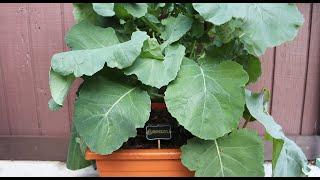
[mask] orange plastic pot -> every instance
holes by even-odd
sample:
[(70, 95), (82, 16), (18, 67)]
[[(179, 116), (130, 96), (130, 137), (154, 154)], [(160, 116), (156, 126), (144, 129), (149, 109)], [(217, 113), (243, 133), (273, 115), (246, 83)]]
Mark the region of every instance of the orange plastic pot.
[(194, 172), (189, 171), (181, 162), (180, 156), (182, 152), (178, 149), (125, 149), (116, 151), (109, 155), (101, 155), (94, 153), (89, 150), (86, 153), (86, 160), (95, 160), (96, 164), (97, 170), (100, 176), (114, 176), (121, 177), (125, 176), (138, 177), (144, 177), (174, 176), (187, 177), (194, 176)]

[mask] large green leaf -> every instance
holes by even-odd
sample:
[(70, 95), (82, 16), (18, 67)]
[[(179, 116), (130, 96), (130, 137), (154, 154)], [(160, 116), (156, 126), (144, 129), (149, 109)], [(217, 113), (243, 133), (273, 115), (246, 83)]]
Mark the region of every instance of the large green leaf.
[(78, 134), (74, 125), (73, 125), (71, 133), (71, 138), (70, 136), (68, 151), (67, 160), (66, 164), (68, 169), (73, 170), (81, 169), (91, 165), (92, 164), (91, 161), (89, 161), (85, 160), (85, 153), (82, 149), (81, 146), (85, 146), (84, 142), (80, 140), (79, 134)]
[(98, 15), (93, 9), (93, 7), (91, 3), (73, 3), (73, 15), (76, 22), (80, 22), (84, 20), (88, 21), (93, 24), (98, 25), (103, 25), (103, 21), (104, 21), (102, 16)]
[(283, 139), (285, 136), (281, 127), (281, 126), (276, 123), (271, 115), (269, 115), (267, 110), (265, 109), (264, 102), (264, 94), (262, 93), (253, 93), (250, 91), (246, 89), (246, 105), (251, 115), (261, 123), (265, 128), (268, 133), (274, 138), (279, 139)]
[(233, 132), (229, 135), (219, 138), (216, 140), (204, 140), (197, 138), (195, 138), (188, 140), (187, 144), (181, 147), (182, 153), (182, 163), (191, 170), (195, 171), (195, 176), (221, 176), (225, 177), (230, 176), (264, 176), (264, 169), (263, 165), (264, 159), (263, 143), (259, 136), (254, 132), (242, 129)]
[(224, 61), (219, 64), (215, 64), (210, 61), (204, 61), (199, 65), (190, 59), (184, 58), (180, 70), (176, 79), (168, 85), (165, 95), (165, 101), (169, 111), (179, 122), (182, 125), (193, 134), (203, 139), (215, 139), (222, 136), (236, 128), (244, 110), (245, 99), (244, 94), (244, 87), (248, 79), (248, 75), (238, 63), (231, 61)]
[(125, 74), (130, 75), (135, 74), (142, 83), (154, 87), (160, 88), (163, 86), (167, 85), (170, 81), (174, 80), (177, 75), (179, 69), (183, 58), (185, 54), (185, 47), (181, 45), (174, 45), (168, 46), (165, 50), (165, 57), (163, 61), (158, 61), (160, 60), (149, 58), (139, 58), (135, 61), (133, 65), (125, 69)]
[[(85, 20), (73, 26), (68, 32), (65, 39), (68, 45), (72, 50), (89, 49), (101, 48), (119, 43), (115, 31), (111, 28), (103, 28), (94, 25), (90, 23), (86, 20)], [(62, 107), (64, 99), (67, 95), (70, 88), (75, 78), (72, 74), (64, 76), (58, 73), (51, 69), (50, 68), (49, 80), (49, 84), (52, 97), (53, 101), (51, 100), (48, 107), (52, 110), (57, 110)]]
[(65, 38), (67, 45), (73, 50), (93, 49), (105, 47), (120, 43), (113, 28), (103, 28), (99, 26), (96, 26), (92, 24), (87, 21), (83, 21), (73, 26), (72, 27), (68, 32)]
[(236, 61), (237, 63), (241, 64), (248, 74), (249, 75), (249, 79), (248, 83), (251, 83), (257, 81), (261, 74), (261, 64), (259, 58), (245, 52), (243, 50), (240, 44), (236, 41), (231, 41), (231, 42), (222, 45), (222, 46), (218, 47), (214, 45), (210, 46), (206, 49), (206, 54), (204, 58), (206, 58), (209, 60), (214, 61), (218, 63), (223, 61), (230, 60)]
[(244, 69), (248, 73), (249, 77), (249, 79), (248, 83), (252, 83), (257, 81), (260, 76), (262, 71), (261, 68), (261, 64), (259, 58), (250, 54), (246, 54), (248, 55), (242, 55), (236, 58), (235, 61), (242, 65)]
[(233, 18), (241, 18), (244, 22), (241, 28), (243, 32), (239, 37), (244, 44), (249, 53), (258, 56), (264, 54), (266, 48), (273, 47), (285, 42), (292, 40), (297, 35), (298, 29), (303, 23), (303, 17), (294, 3), (289, 3), (193, 3), (194, 8), (205, 20), (217, 25), (221, 25), (229, 21)]
[(139, 18), (143, 16), (147, 13), (148, 5), (147, 3), (124, 3), (122, 4), (125, 10), (134, 17), (135, 17)]
[(144, 16), (147, 12), (148, 8), (148, 4), (146, 3), (116, 3), (114, 7), (114, 12), (115, 10), (116, 16), (120, 19), (127, 20), (133, 17), (140, 18)]
[(182, 36), (188, 32), (191, 28), (193, 21), (192, 19), (184, 15), (180, 14), (176, 17), (170, 17), (163, 20), (162, 19), (162, 23), (165, 27), (165, 30), (162, 32), (160, 37), (165, 41), (161, 46), (163, 50), (167, 45), (179, 40)]
[(151, 103), (150, 98), (146, 91), (141, 90), (137, 87), (125, 84), (122, 80), (109, 78), (111, 74), (106, 75), (96, 75), (86, 81), (82, 87), (79, 94), (79, 98), (76, 100), (74, 117), (75, 125), (80, 135), (84, 140), (90, 149), (95, 152), (101, 154), (109, 154), (121, 147), (122, 144), (128, 140), (128, 138), (136, 136), (136, 128), (142, 128), (149, 117)]
[[(72, 84), (75, 79), (76, 78), (72, 75), (63, 76), (50, 69), (49, 80), (49, 85), (51, 94), (53, 99), (55, 103), (61, 106), (63, 105), (64, 100), (67, 95), (70, 88)], [(50, 106), (54, 105), (52, 101), (51, 103)]]
[(115, 3), (92, 3), (93, 8), (96, 13), (102, 16), (108, 17), (110, 16), (114, 16), (115, 14), (114, 10), (113, 12), (114, 4)]
[[(265, 105), (264, 99), (264, 92), (258, 93), (253, 93), (246, 89), (246, 105), (252, 117), (253, 117), (264, 126), (268, 134), (274, 139), (274, 143), (276, 143), (276, 150), (277, 152), (273, 158), (277, 162), (273, 162), (274, 168), (273, 176), (304, 176), (304, 172), (308, 172), (307, 160), (302, 150), (291, 140), (286, 137), (283, 132), (281, 126), (276, 123), (273, 118), (269, 115)], [(282, 147), (279, 154), (279, 143), (275, 142), (279, 140), (283, 142)]]
[(131, 65), (138, 56), (140, 54), (143, 43), (148, 37), (146, 33), (147, 32), (137, 31), (132, 33), (131, 40), (121, 43), (101, 48), (85, 50), (78, 50), (60, 53), (56, 54), (52, 57), (51, 66), (53, 70), (60, 74), (65, 76), (73, 73), (75, 77), (79, 77), (83, 75), (91, 76), (103, 68), (104, 64), (107, 63), (107, 66), (113, 68), (115, 67), (119, 69), (125, 68)]
[(285, 138), (284, 143), (281, 150), (279, 154), (274, 168), (273, 173), (272, 173), (274, 177), (281, 177), (306, 176), (305, 172), (306, 173), (310, 171), (307, 165), (308, 162), (305, 155), (298, 145), (291, 140), (287, 138)]

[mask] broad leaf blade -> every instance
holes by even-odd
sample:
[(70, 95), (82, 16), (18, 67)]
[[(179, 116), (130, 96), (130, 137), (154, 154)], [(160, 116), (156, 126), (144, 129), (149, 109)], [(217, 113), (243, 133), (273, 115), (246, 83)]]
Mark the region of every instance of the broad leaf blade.
[[(268, 134), (274, 138), (275, 143), (273, 160), (276, 160), (276, 162), (273, 162), (274, 176), (305, 176), (304, 172), (308, 172), (307, 161), (306, 157), (301, 149), (291, 140), (286, 137), (283, 132), (281, 126), (276, 123), (273, 118), (269, 115), (267, 110), (265, 104), (264, 92), (258, 93), (253, 93), (246, 89), (246, 105), (251, 115), (259, 122), (264, 126)], [(283, 144), (280, 152), (279, 147), (282, 142)]]
[(80, 22), (84, 20), (85, 20), (95, 25), (102, 25), (103, 23), (103, 17), (99, 15), (94, 11), (91, 3), (73, 3), (73, 15), (76, 22)]
[(248, 73), (249, 77), (249, 79), (248, 83), (252, 83), (257, 81), (261, 75), (261, 64), (259, 58), (249, 54), (247, 55), (242, 55), (236, 58), (235, 61), (242, 65), (244, 69)]
[[(66, 42), (70, 48), (74, 50), (85, 49), (91, 49), (100, 48), (116, 44), (120, 43), (119, 42), (116, 36), (115, 31), (111, 28), (103, 28), (94, 25), (85, 20), (73, 26), (69, 31), (66, 36)], [(67, 75), (58, 73), (51, 69), (50, 68), (49, 80), (49, 84), (52, 97), (55, 103), (49, 101), (49, 108), (53, 110), (58, 110), (58, 108), (62, 107), (65, 98), (75, 78), (73, 74)]]
[(81, 169), (91, 165), (92, 164), (91, 161), (87, 161), (85, 158), (85, 153), (81, 150), (80, 146), (84, 146), (77, 142), (77, 138), (79, 138), (79, 134), (77, 133), (76, 129), (73, 124), (68, 150), (67, 160), (66, 164), (68, 169), (73, 170)]
[[(56, 104), (62, 106), (65, 98), (67, 95), (70, 88), (72, 84), (75, 79), (76, 78), (72, 75), (63, 76), (50, 69), (49, 80), (50, 91), (52, 96), (52, 98)], [(52, 103), (51, 105), (53, 105)]]
[(168, 85), (165, 95), (165, 100), (168, 110), (178, 121), (182, 125), (193, 134), (203, 139), (215, 139), (222, 136), (236, 128), (244, 110), (244, 105), (245, 101), (244, 96), (244, 87), (249, 77), (240, 64), (230, 61), (225, 61), (219, 64), (212, 64), (211, 62), (205, 61), (200, 65), (189, 59), (185, 58), (182, 63), (180, 70), (176, 79)]
[(259, 58), (250, 54), (246, 53), (242, 48), (241, 44), (236, 41), (231, 41), (231, 42), (221, 45), (223, 46), (218, 47), (214, 45), (210, 46), (206, 49), (206, 55), (202, 58), (205, 58), (211, 61), (215, 61), (217, 63), (228, 60), (232, 60), (235, 61), (243, 66), (244, 70), (248, 73), (249, 77), (249, 79), (248, 83), (252, 83), (257, 81), (261, 74), (261, 64)]
[(297, 176), (301, 177), (306, 176), (305, 173), (309, 171), (309, 169), (307, 165), (307, 160), (304, 153), (303, 152), (293, 141), (287, 138), (286, 138), (283, 145), (277, 160), (275, 166), (273, 173), (274, 178), (275, 177), (293, 177)]
[(101, 154), (109, 154), (121, 147), (122, 144), (128, 140), (128, 138), (136, 136), (136, 128), (142, 128), (149, 117), (151, 103), (148, 93), (136, 87), (126, 84), (119, 80), (111, 79), (105, 76), (96, 75), (86, 81), (80, 91), (79, 96), (75, 104), (74, 123), (80, 135), (84, 140), (90, 149), (92, 151)]
[(303, 17), (294, 3), (193, 3), (193, 6), (205, 20), (217, 25), (221, 25), (229, 21), (233, 18), (239, 18), (245, 21), (241, 28), (243, 32), (240, 36), (239, 34), (240, 39), (244, 44), (247, 51), (251, 54), (258, 56), (262, 55), (267, 48), (276, 46), (287, 41), (293, 40), (293, 38), (297, 35), (298, 29), (302, 25), (304, 20)]
[(135, 17), (139, 18), (143, 16), (147, 13), (148, 5), (147, 3), (124, 3), (122, 4), (124, 8), (128, 13), (134, 17)]
[(94, 11), (98, 14), (102, 16), (108, 17), (116, 15), (115, 14), (114, 10), (113, 12), (114, 4), (114, 3), (92, 3)]
[(221, 176), (225, 177), (230, 176), (264, 176), (264, 172), (263, 163), (264, 159), (263, 154), (263, 144), (261, 139), (256, 133), (246, 130), (238, 130), (216, 140), (203, 140), (198, 138), (194, 138), (188, 141), (188, 143), (181, 148), (182, 152), (182, 163), (191, 170), (196, 171), (194, 176)]
[(139, 58), (135, 61), (133, 65), (123, 71), (128, 75), (135, 74), (142, 83), (150, 86), (160, 88), (163, 86), (168, 85), (168, 83), (175, 79), (180, 68), (181, 63), (183, 58), (185, 54), (185, 48), (181, 45), (173, 45), (166, 48), (164, 61), (160, 61), (155, 59), (147, 58)]
[(193, 21), (192, 19), (184, 15), (180, 14), (175, 18), (176, 17), (170, 17), (162, 21), (162, 24), (165, 25), (165, 30), (162, 32), (160, 37), (165, 41), (161, 46), (163, 50), (168, 45), (174, 42), (179, 40), (182, 36), (188, 32), (191, 28)]
[(91, 76), (103, 68), (103, 67), (106, 62), (108, 67), (121, 69), (130, 66), (138, 56), (140, 54), (143, 43), (148, 37), (145, 32), (137, 31), (132, 34), (131, 40), (121, 43), (101, 48), (85, 50), (78, 50), (66, 52), (55, 54), (52, 58), (51, 65), (54, 71), (58, 72), (59, 74), (64, 75), (74, 74), (75, 77), (79, 77), (83, 75)]
[(282, 127), (275, 122), (272, 116), (269, 115), (265, 109), (264, 104), (264, 98), (263, 93), (253, 93), (249, 90), (247, 89), (245, 90), (246, 98), (246, 105), (251, 115), (264, 126), (267, 132), (274, 138), (279, 139), (283, 139), (285, 136), (283, 132)]
[(103, 28), (99, 26), (96, 26), (92, 24), (87, 21), (83, 21), (73, 26), (72, 27), (68, 32), (65, 38), (67, 44), (72, 50), (93, 49), (105, 47), (120, 43), (113, 28)]

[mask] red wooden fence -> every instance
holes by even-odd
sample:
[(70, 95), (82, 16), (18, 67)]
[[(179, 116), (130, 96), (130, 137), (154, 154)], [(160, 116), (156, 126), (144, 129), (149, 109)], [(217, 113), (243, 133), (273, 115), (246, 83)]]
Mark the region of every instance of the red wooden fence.
[[(72, 118), (74, 93), (78, 86), (74, 86), (73, 92), (69, 95), (67, 105), (58, 112), (52, 112), (46, 107), (50, 96), (48, 84), (48, 75), (51, 57), (55, 53), (68, 50), (64, 42), (64, 35), (74, 23), (71, 4), (55, 3), (50, 4), (44, 3), (22, 4), (0, 4), (0, 137), (0, 159), (56, 159), (61, 160), (65, 158), (67, 143), (70, 131), (70, 123)], [(306, 3), (297, 5), (303, 14), (305, 20), (304, 24), (295, 40), (268, 50), (261, 58), (263, 69), (263, 74), (258, 83), (250, 87), (254, 90), (260, 90), (263, 86), (268, 88), (272, 91), (271, 112), (274, 117), (283, 127), (285, 132), (290, 135), (310, 137), (319, 134), (320, 96), (318, 92), (320, 88), (320, 3)], [(255, 123), (248, 125), (255, 128), (262, 134), (264, 129)], [(312, 140), (303, 140), (310, 142), (320, 142), (319, 136)]]

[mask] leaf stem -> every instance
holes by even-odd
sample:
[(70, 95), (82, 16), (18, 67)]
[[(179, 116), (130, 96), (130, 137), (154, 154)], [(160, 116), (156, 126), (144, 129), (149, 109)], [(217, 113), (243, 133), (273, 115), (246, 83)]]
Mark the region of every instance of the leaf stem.
[(251, 114), (248, 119), (247, 118), (245, 122), (242, 127), (243, 128), (245, 128), (250, 120), (251, 118)]
[(141, 20), (145, 23), (152, 29), (158, 33), (161, 34), (161, 30), (155, 25), (148, 20), (144, 17), (141, 17)]
[(191, 52), (189, 56), (189, 58), (193, 58), (191, 57), (194, 56), (195, 49), (196, 45), (196, 41), (195, 39), (192, 45), (192, 49)]
[(152, 92), (149, 92), (150, 95), (160, 98), (164, 98), (164, 95)]

